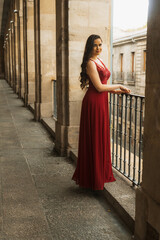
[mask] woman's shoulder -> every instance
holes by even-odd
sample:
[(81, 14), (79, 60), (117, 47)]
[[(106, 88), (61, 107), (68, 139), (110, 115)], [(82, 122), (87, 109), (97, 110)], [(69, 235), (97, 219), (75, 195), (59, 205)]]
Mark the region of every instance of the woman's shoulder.
[(89, 59), (87, 62), (86, 66), (89, 70), (90, 69), (96, 68), (96, 65), (93, 60)]

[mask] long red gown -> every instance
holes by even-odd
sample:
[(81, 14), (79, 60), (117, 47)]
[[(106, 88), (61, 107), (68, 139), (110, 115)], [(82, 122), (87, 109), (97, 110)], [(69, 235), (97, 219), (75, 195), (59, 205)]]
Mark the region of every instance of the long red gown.
[[(110, 141), (109, 119), (108, 98), (108, 92), (98, 92), (90, 80), (89, 81), (89, 87), (83, 99), (82, 104), (80, 125), (79, 144), (77, 166), (72, 178), (81, 187), (87, 188), (95, 190), (104, 190), (104, 183), (116, 181), (113, 175), (111, 162)], [(94, 61), (97, 67), (97, 70), (102, 84), (106, 84), (110, 76), (110, 72), (99, 58), (104, 67), (101, 66)]]

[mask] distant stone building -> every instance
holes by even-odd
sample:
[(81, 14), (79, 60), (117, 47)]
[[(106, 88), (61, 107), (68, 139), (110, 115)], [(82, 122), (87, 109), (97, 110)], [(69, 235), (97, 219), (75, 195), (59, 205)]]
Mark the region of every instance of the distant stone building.
[(124, 31), (122, 37), (118, 38), (114, 38), (113, 45), (113, 56), (112, 60), (113, 65), (112, 74), (112, 82), (118, 84), (116, 83), (121, 83), (127, 86), (131, 89), (132, 93), (140, 95), (145, 95), (145, 83), (146, 61), (146, 39), (147, 33), (145, 28), (140, 31), (129, 33), (128, 31), (128, 35), (124, 36)]

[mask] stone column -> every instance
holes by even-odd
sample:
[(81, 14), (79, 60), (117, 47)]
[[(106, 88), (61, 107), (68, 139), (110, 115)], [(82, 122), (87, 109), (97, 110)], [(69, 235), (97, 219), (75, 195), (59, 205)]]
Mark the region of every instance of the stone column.
[(103, 40), (103, 50), (102, 57), (106, 65), (110, 68), (110, 45), (111, 11), (111, 0), (93, 0), (84, 1), (70, 0), (61, 0), (63, 1), (56, 0), (56, 38), (57, 60), (57, 111), (56, 134), (56, 149), (63, 155), (70, 151), (72, 149), (77, 149), (78, 144), (79, 128), (81, 103), (84, 92), (80, 88), (79, 76), (80, 72), (80, 66), (82, 62), (82, 58), (86, 41), (90, 34), (99, 34)]
[[(3, 70), (2, 74), (4, 71), (4, 79), (8, 80), (7, 79), (7, 75), (6, 70), (7, 69), (6, 65), (7, 61), (6, 57), (7, 53), (6, 55), (7, 50), (5, 42), (3, 46), (3, 64), (4, 68), (3, 66)], [(2, 41), (4, 42), (4, 40)]]
[(19, 98), (21, 98), (21, 84), (22, 86), (21, 79), (21, 45), (20, 30), (20, 0), (16, 0), (16, 6), (15, 13), (17, 20), (17, 36), (16, 34), (17, 40), (17, 55), (16, 53), (17, 59), (17, 90)]
[(11, 29), (10, 27), (8, 31), (9, 31), (8, 35), (9, 34), (8, 38), (9, 36), (9, 52), (10, 66), (10, 86), (13, 87), (13, 66), (12, 55), (12, 51), (11, 36)]
[(35, 99), (35, 64), (34, 47), (34, 7), (33, 0), (27, 0), (27, 24), (26, 22), (27, 28), (27, 56), (28, 78), (28, 104), (30, 104), (34, 103)]
[(19, 58), (20, 64), (20, 94), (23, 99), (25, 98), (25, 90), (24, 73), (24, 37), (23, 28), (24, 30), (23, 23), (23, 0), (19, 0), (19, 22), (20, 34), (19, 38), (20, 44), (20, 50), (19, 48), (20, 54), (20, 60)]
[(24, 103), (26, 107), (28, 104), (28, 60), (27, 56), (28, 58), (27, 51), (27, 0), (23, 0), (23, 40), (24, 56)]
[(36, 66), (35, 64), (36, 70), (36, 87), (35, 92), (36, 96), (35, 103), (35, 119), (38, 120), (45, 117), (51, 117), (53, 113), (52, 112), (53, 107), (52, 94), (53, 93), (52, 82), (53, 77), (55, 80), (56, 70), (56, 43), (55, 38), (56, 40), (55, 17), (55, 1), (51, 0), (46, 1), (42, 0), (40, 1), (36, 0), (34, 1), (35, 15), (35, 58)]
[(8, 70), (8, 75), (7, 73), (8, 77), (8, 82), (11, 86), (11, 82), (10, 69), (10, 44), (9, 37), (9, 33), (7, 32), (6, 36), (7, 50), (7, 56)]
[(6, 41), (5, 46), (5, 78), (9, 84), (8, 73), (8, 41)]
[(18, 4), (19, 6), (19, 0), (17, 0), (15, 1), (14, 14), (14, 19), (15, 35), (14, 34), (15, 42), (15, 74), (16, 84), (15, 89), (16, 93), (20, 96), (20, 68), (19, 57), (20, 51), (19, 53), (20, 48), (19, 37), (20, 32), (18, 31), (20, 31), (19, 26), (19, 9)]
[(34, 0), (34, 31), (35, 49), (35, 96), (34, 113), (34, 117), (36, 121), (39, 121), (40, 119), (41, 114), (40, 113), (41, 95), (41, 74), (40, 57), (40, 1), (38, 0)]
[(11, 3), (10, 16), (10, 20), (11, 36), (11, 40), (12, 56), (12, 74), (13, 86), (13, 90), (16, 91), (16, 74), (15, 76), (16, 72), (16, 63), (15, 48), (15, 28), (14, 13), (13, 13), (15, 1), (13, 0)]
[(144, 138), (144, 148), (143, 171), (143, 175), (142, 184), (140, 188), (136, 191), (136, 211), (135, 234), (135, 239), (140, 240), (145, 240), (160, 239), (160, 109), (160, 73), (159, 69), (160, 63), (160, 34), (159, 30), (160, 12), (160, 0), (150, 0), (149, 3), (148, 28), (147, 35), (147, 51), (146, 74), (145, 104)]

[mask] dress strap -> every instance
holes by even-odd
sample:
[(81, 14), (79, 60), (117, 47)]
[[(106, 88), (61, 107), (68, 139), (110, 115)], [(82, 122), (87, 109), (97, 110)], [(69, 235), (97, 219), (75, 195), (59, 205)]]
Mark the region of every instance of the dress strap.
[(96, 63), (93, 59), (90, 58), (88, 59)]
[(105, 65), (104, 64), (99, 58), (96, 59), (99, 59), (99, 60), (102, 64), (104, 66), (102, 66), (92, 59), (90, 57), (90, 60), (94, 62), (96, 65), (97, 66), (101, 68), (102, 69), (106, 69)]
[(103, 64), (104, 68), (106, 67), (104, 63), (102, 62), (100, 58), (98, 58), (101, 63)]

